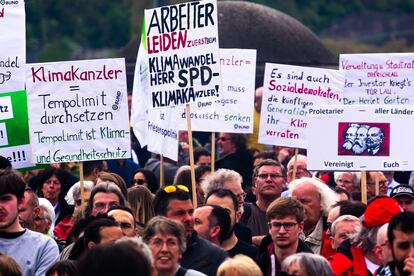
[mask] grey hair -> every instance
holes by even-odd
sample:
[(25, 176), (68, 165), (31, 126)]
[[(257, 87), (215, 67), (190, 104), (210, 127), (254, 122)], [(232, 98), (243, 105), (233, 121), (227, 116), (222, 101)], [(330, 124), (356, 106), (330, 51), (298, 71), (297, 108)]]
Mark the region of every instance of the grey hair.
[(210, 174), (205, 180), (201, 182), (201, 187), (205, 195), (211, 194), (210, 193), (210, 192), (216, 189), (223, 188), (225, 182), (231, 181), (234, 182), (242, 183), (242, 179), (241, 175), (237, 172), (232, 170), (226, 169), (218, 169), (214, 174)]
[(336, 231), (336, 227), (338, 223), (345, 221), (346, 222), (355, 222), (359, 223), (359, 227), (355, 227), (356, 233), (359, 233), (360, 230), (362, 225), (360, 219), (354, 216), (350, 215), (344, 215), (340, 216), (332, 223), (331, 227), (330, 231), (331, 229), (332, 236), (335, 236)]
[(315, 187), (320, 195), (321, 207), (324, 216), (327, 217), (329, 212), (334, 204), (339, 200), (339, 195), (336, 193), (325, 184), (319, 180), (315, 178), (304, 177), (304, 178), (294, 180), (288, 185), (289, 191), (288, 189), (289, 196), (292, 196), (292, 193), (297, 189), (302, 186), (309, 184)]
[(389, 223), (387, 223), (383, 225), (378, 229), (376, 243), (380, 245), (387, 241), (388, 241), (387, 232)]
[(357, 246), (361, 246), (363, 253), (366, 254), (367, 252), (371, 252), (374, 248), (377, 240), (377, 235), (378, 231), (381, 226), (376, 226), (378, 227), (362, 227), (358, 235), (353, 238), (351, 238), (351, 243)]
[(51, 225), (48, 231), (48, 234), (52, 236), (53, 236), (53, 230), (55, 226), (54, 223), (55, 217), (55, 213), (54, 208), (50, 202), (45, 198), (38, 198), (39, 203), (39, 207), (44, 210), (44, 212), (43, 214), (46, 220), (47, 219), (51, 224)]
[(125, 198), (121, 190), (115, 183), (108, 181), (104, 181), (97, 185), (92, 189), (90, 197), (86, 206), (85, 213), (85, 217), (89, 216), (91, 214), (93, 206), (93, 201), (96, 194), (101, 192), (104, 193), (112, 193), (117, 195), (119, 199), (119, 205), (124, 206), (125, 206), (126, 199)]
[(182, 224), (163, 216), (155, 216), (147, 223), (142, 236), (144, 242), (148, 243), (152, 237), (158, 233), (164, 234), (169, 234), (175, 236), (178, 240), (180, 248), (181, 253), (184, 253), (187, 245), (186, 234), (184, 227)]
[[(300, 154), (299, 155), (298, 153), (296, 162), (303, 161), (304, 161), (305, 164), (307, 164), (307, 156)], [(295, 160), (294, 155), (289, 161), (287, 165), (287, 166), (288, 171), (290, 167), (293, 166)]]
[(296, 263), (298, 267), (300, 272), (305, 271), (307, 275), (329, 276), (333, 276), (332, 270), (327, 260), (323, 257), (319, 255), (310, 253), (297, 253), (287, 257), (282, 263), (282, 271), (287, 272), (287, 270), (292, 263)]
[(334, 181), (337, 182), (340, 176), (345, 173), (351, 173), (353, 176), (353, 181), (354, 187), (358, 187), (360, 182), (360, 176), (361, 176), (360, 172), (341, 171), (341, 172), (336, 171), (335, 173), (334, 171)]
[[(76, 201), (80, 199), (81, 199), (81, 195), (80, 182), (78, 182), (73, 185), (72, 196), (73, 194), (73, 200)], [(92, 181), (84, 181), (83, 185), (84, 191), (92, 191), (92, 190), (94, 187), (94, 182)]]
[(145, 243), (141, 237), (127, 237), (125, 236), (114, 242), (117, 244), (128, 244), (134, 246), (138, 250), (143, 253), (143, 254), (151, 264), (152, 266), (154, 261), (153, 259), (153, 256), (151, 251), (147, 244)]

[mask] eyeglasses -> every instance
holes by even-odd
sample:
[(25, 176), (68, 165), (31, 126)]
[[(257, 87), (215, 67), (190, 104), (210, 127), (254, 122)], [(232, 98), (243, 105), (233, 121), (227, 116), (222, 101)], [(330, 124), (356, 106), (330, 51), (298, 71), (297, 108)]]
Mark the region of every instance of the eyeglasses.
[(163, 189), (166, 193), (170, 194), (168, 193), (173, 193), (177, 191), (177, 189), (181, 190), (185, 192), (189, 193), (189, 191), (188, 187), (187, 187), (183, 185), (170, 185), (163, 188)]
[(97, 203), (93, 205), (93, 209), (98, 211), (102, 211), (106, 209), (110, 209), (111, 208), (119, 205), (119, 203), (117, 202), (112, 202), (108, 203)]
[(146, 181), (143, 179), (133, 179), (132, 182), (133, 185), (143, 185)]
[(220, 136), (222, 137), (218, 137), (217, 140), (217, 141), (221, 141), (224, 142), (229, 140), (231, 139), (226, 137)]
[(149, 244), (152, 247), (159, 249), (163, 247), (164, 244), (166, 244), (169, 249), (172, 249), (178, 247), (178, 242), (174, 240), (170, 239), (164, 241), (160, 239), (156, 239), (149, 241), (148, 245)]
[(279, 178), (283, 178), (285, 176), (278, 174), (268, 173), (264, 173), (262, 174), (258, 174), (257, 177), (263, 180), (267, 179), (270, 175), (270, 177), (272, 180)]
[(293, 230), (293, 229), (298, 223), (289, 222), (283, 223), (276, 222), (272, 222), (268, 224), (269, 226), (269, 228), (274, 228), (276, 230), (280, 230), (282, 226), (283, 226), (286, 231), (288, 231)]

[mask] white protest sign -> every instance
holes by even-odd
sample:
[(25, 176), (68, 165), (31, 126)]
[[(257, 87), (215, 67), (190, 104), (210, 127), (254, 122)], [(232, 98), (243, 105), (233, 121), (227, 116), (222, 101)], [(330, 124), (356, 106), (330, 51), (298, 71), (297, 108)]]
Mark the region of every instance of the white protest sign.
[(307, 150), (308, 156), (308, 170), (354, 171), (367, 170), (392, 171), (396, 170), (400, 171), (414, 170), (414, 145), (411, 140), (414, 133), (410, 126), (414, 124), (414, 106), (389, 105), (385, 106), (367, 105), (345, 105), (336, 107), (324, 106), (314, 106), (309, 109), (309, 127), (307, 131), (309, 146)]
[[(256, 62), (256, 50), (236, 49), (220, 49), (220, 68), (222, 79), (222, 85), (220, 90), (221, 98), (213, 101), (202, 103), (192, 104), (190, 112), (192, 130), (195, 131), (221, 132), (238, 133), (253, 133), (253, 120)], [(177, 128), (183, 130), (187, 129), (185, 108), (175, 108), (179, 112), (177, 121), (179, 124)]]
[(178, 159), (178, 131), (169, 127), (174, 124), (175, 117), (173, 115), (173, 111), (170, 107), (157, 110), (149, 110), (148, 117), (147, 127), (148, 143), (148, 150), (158, 154), (162, 154), (166, 157), (175, 161), (179, 160)]
[(148, 67), (145, 59), (147, 56), (143, 43), (141, 43), (138, 53), (134, 77), (134, 81), (131, 110), (131, 124), (135, 134), (142, 147), (146, 146), (149, 151), (166, 156), (168, 158), (176, 161), (178, 158), (178, 132), (170, 128), (175, 124), (171, 121), (172, 115), (172, 111), (170, 108), (154, 109), (148, 109), (147, 101), (148, 91)]
[(149, 81), (149, 107), (154, 108), (181, 105), (194, 102), (204, 102), (213, 100), (219, 97), (218, 87), (220, 83), (219, 53), (217, 17), (217, 4), (215, 0), (206, 0), (186, 3), (145, 10), (146, 31), (144, 36), (148, 57)]
[(24, 68), (26, 61), (26, 44), (25, 21), (25, 17), (24, 0), (16, 0), (14, 1), (0, 1), (0, 81), (0, 92), (7, 92), (21, 90), (25, 89), (25, 75)]
[(343, 104), (372, 104), (376, 105), (387, 104), (395, 104), (414, 105), (414, 93), (412, 93), (414, 86), (414, 53), (380, 53), (378, 54), (341, 54), (339, 69), (345, 71), (345, 82)]
[(125, 63), (124, 59), (103, 59), (99, 60), (73, 61), (37, 64), (27, 64), (26, 69), (26, 79), (29, 103), (30, 131), (33, 159), (37, 163), (53, 163), (79, 161), (126, 158), (130, 158), (130, 136), (128, 124), (128, 114)]
[(148, 108), (147, 102), (148, 92), (148, 74), (147, 56), (145, 46), (145, 44), (141, 42), (138, 51), (134, 75), (133, 88), (132, 94), (131, 109), (131, 125), (133, 129), (135, 135), (139, 142), (142, 148), (148, 144), (147, 134)]
[(308, 127), (308, 110), (312, 105), (325, 104), (340, 104), (341, 102), (344, 79), (344, 73), (335, 70), (265, 63), (264, 86), (260, 119), (259, 138), (259, 143), (263, 144), (284, 146), (302, 148), (307, 148), (306, 128)]

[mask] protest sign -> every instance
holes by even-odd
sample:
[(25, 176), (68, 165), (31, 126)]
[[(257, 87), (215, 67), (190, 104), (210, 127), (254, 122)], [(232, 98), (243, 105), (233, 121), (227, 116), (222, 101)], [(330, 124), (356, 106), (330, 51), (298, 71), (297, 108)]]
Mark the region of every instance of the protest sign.
[(53, 163), (94, 160), (130, 158), (130, 136), (128, 124), (128, 116), (127, 95), (124, 59), (103, 59), (97, 60), (73, 61), (37, 64), (27, 64), (26, 69), (26, 79), (29, 103), (30, 133), (33, 161), (37, 163)]
[[(254, 103), (255, 81), (256, 59), (256, 50), (234, 49), (220, 49), (220, 68), (222, 79), (222, 89), (220, 89), (221, 98), (213, 101), (203, 103), (191, 104), (191, 110), (190, 119), (191, 117), (192, 130), (197, 131), (240, 133), (253, 133), (253, 115)], [(187, 129), (185, 108), (176, 108), (178, 113), (177, 116), (178, 129)]]
[(217, 2), (212, 0), (185, 3), (145, 10), (145, 37), (148, 59), (149, 79), (149, 107), (156, 108), (188, 104), (194, 102), (204, 102), (213, 100), (219, 97), (218, 87), (220, 83), (219, 53), (217, 17)]
[(259, 134), (259, 143), (271, 145), (276, 145), (301, 148), (307, 148), (306, 128), (308, 127), (308, 109), (314, 105), (321, 104), (340, 104), (341, 102), (344, 79), (344, 73), (335, 70), (265, 63), (264, 87), (261, 110)]
[(25, 89), (25, 76), (24, 67), (26, 62), (25, 19), (24, 0), (16, 0), (14, 1), (0, 1), (0, 81), (0, 92), (10, 92)]
[(345, 71), (345, 82), (343, 104), (368, 104), (372, 105), (391, 104), (401, 104), (405, 105), (414, 104), (414, 95), (412, 92), (414, 85), (414, 53), (381, 53), (377, 54), (344, 54), (340, 55), (340, 62), (339, 69)]
[(154, 109), (149, 109), (147, 104), (148, 90), (148, 84), (147, 80), (149, 76), (148, 67), (146, 61), (147, 54), (145, 48), (145, 40), (142, 40), (138, 53), (134, 77), (134, 81), (131, 108), (131, 123), (135, 135), (140, 143), (141, 147), (147, 146), (147, 149), (152, 152), (163, 155), (175, 161), (178, 159), (178, 132), (170, 127), (176, 123), (173, 123), (172, 111), (170, 108)]
[(350, 171), (369, 170), (392, 171), (397, 170), (405, 171), (414, 169), (414, 158), (412, 154), (414, 146), (411, 142), (412, 130), (406, 126), (414, 123), (414, 107), (410, 106), (392, 105), (345, 105), (336, 107), (328, 106), (312, 106), (309, 110), (309, 125), (307, 132), (309, 145), (308, 149), (308, 170), (315, 170)]
[(0, 94), (0, 155), (8, 159), (11, 163), (13, 168), (16, 169), (30, 167), (35, 164), (30, 163), (30, 143), (28, 121), (27, 98), (26, 91), (15, 91), (17, 92), (4, 93)]

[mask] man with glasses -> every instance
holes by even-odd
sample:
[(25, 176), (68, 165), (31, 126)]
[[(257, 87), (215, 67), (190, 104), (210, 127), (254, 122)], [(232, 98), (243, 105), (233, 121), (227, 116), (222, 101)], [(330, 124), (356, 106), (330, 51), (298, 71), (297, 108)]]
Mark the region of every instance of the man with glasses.
[(153, 202), (155, 213), (158, 215), (164, 216), (183, 225), (185, 230), (187, 241), (187, 249), (182, 253), (181, 266), (188, 269), (193, 269), (209, 275), (216, 275), (218, 267), (224, 260), (227, 256), (226, 252), (217, 246), (204, 239), (200, 238), (194, 230), (194, 208), (191, 199), (191, 195), (187, 187), (182, 185), (170, 185), (158, 190), (156, 194)]
[(95, 186), (92, 191), (85, 211), (85, 217), (90, 216), (90, 215), (95, 216), (100, 213), (106, 214), (110, 208), (119, 205), (124, 206), (126, 201), (119, 187), (115, 183), (111, 182), (104, 182), (99, 185)]
[(269, 207), (266, 214), (267, 220), (269, 227), (269, 233), (272, 239), (272, 243), (267, 248), (267, 250), (260, 255), (258, 263), (264, 275), (281, 275), (281, 264), (287, 257), (296, 253), (303, 252), (312, 253), (312, 250), (298, 237), (303, 230), (304, 223), (303, 223), (305, 211), (301, 203), (293, 198), (287, 197), (283, 197), (275, 200)]
[[(367, 188), (367, 197), (368, 201), (377, 195), (382, 196), (387, 196), (388, 188), (388, 182), (383, 172), (377, 171), (372, 171), (367, 173), (367, 185), (366, 190)], [(376, 183), (378, 183), (378, 194), (376, 194)]]
[(253, 175), (254, 179), (253, 192), (256, 197), (256, 202), (245, 204), (251, 211), (244, 213), (242, 220), (245, 221), (252, 232), (253, 238), (253, 243), (258, 246), (265, 235), (268, 234), (268, 226), (266, 218), (266, 211), (269, 206), (275, 199), (279, 198), (286, 185), (286, 172), (283, 166), (277, 161), (270, 159), (265, 159), (258, 164), (254, 169), (254, 173)]

